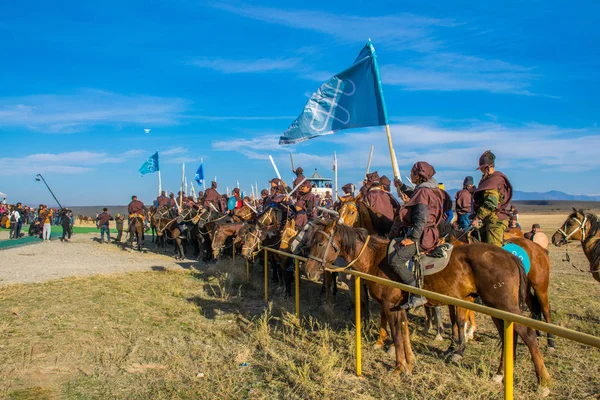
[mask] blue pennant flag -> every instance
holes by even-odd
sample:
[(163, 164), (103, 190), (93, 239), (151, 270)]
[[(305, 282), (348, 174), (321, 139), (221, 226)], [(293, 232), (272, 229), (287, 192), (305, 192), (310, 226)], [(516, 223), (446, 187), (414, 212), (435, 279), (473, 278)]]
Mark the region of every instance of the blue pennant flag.
[(157, 151), (156, 153), (149, 157), (143, 164), (139, 169), (139, 172), (143, 175), (150, 173), (158, 172), (160, 170), (159, 167), (159, 156)]
[(360, 53), (353, 65), (344, 71), (335, 75), (316, 90), (306, 104), (302, 113), (280, 137), (279, 144), (292, 144), (324, 135), (331, 134), (343, 129), (373, 126), (387, 125), (387, 117), (375, 51), (373, 45), (369, 41)]
[(204, 180), (203, 167), (203, 162), (198, 168), (196, 172), (195, 177), (196, 182), (201, 186)]

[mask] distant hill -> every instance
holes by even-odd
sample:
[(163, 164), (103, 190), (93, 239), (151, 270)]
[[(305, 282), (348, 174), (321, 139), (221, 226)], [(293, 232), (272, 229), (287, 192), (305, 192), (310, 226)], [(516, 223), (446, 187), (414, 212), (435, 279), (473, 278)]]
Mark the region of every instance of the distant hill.
[[(600, 196), (573, 195), (558, 191), (552, 190), (554, 191), (542, 192), (529, 192), (515, 191), (513, 194), (513, 200), (517, 201), (548, 200), (549, 201), (600, 201)], [(453, 198), (458, 190), (459, 189), (450, 189), (448, 191)]]

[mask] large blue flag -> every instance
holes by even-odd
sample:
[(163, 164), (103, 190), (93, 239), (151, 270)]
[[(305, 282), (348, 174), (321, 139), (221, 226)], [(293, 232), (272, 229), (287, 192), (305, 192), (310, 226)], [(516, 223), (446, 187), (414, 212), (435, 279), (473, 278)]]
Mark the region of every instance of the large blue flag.
[(197, 170), (195, 175), (195, 179), (199, 185), (203, 185), (202, 184), (204, 180), (203, 167), (203, 163), (201, 163)]
[(159, 159), (158, 150), (157, 152), (148, 158), (139, 169), (139, 172), (143, 175), (156, 172), (160, 170), (159, 167)]
[(370, 40), (362, 50), (352, 66), (334, 76), (318, 88), (305, 105), (303, 112), (290, 126), (280, 138), (279, 144), (290, 144), (299, 142), (323, 135), (331, 134), (339, 130), (351, 128), (386, 125), (387, 117), (375, 51)]

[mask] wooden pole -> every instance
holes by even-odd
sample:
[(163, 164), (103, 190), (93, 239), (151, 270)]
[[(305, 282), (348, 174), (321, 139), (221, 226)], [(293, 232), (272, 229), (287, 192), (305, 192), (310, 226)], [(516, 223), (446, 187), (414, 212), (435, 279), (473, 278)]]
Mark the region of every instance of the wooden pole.
[(355, 342), (356, 348), (355, 352), (356, 358), (356, 372), (357, 376), (361, 376), (362, 374), (361, 344), (361, 277), (355, 277), (355, 325), (356, 333)]
[(366, 169), (365, 178), (368, 173), (369, 175), (370, 169), (370, 167), (374, 150), (374, 145), (372, 145), (371, 148), (370, 152)]
[(333, 199), (337, 199), (338, 197), (338, 168), (336, 152), (334, 150), (334, 168), (333, 166), (334, 172), (334, 194)]

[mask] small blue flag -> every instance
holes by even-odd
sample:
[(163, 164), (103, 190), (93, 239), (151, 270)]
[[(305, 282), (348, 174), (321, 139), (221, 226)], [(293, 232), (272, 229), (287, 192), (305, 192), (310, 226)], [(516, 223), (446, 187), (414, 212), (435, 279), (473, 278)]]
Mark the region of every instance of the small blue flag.
[(201, 163), (196, 172), (195, 177), (196, 182), (200, 185), (203, 183), (204, 179), (203, 168), (203, 163), (202, 165)]
[(279, 144), (292, 144), (320, 136), (334, 133), (339, 130), (351, 128), (386, 125), (387, 117), (375, 51), (370, 40), (360, 53), (353, 65), (344, 71), (334, 76), (318, 88), (305, 105), (303, 112), (280, 137)]
[(140, 168), (139, 171), (142, 175), (159, 171), (159, 156), (157, 151), (156, 153), (149, 157), (143, 164)]

